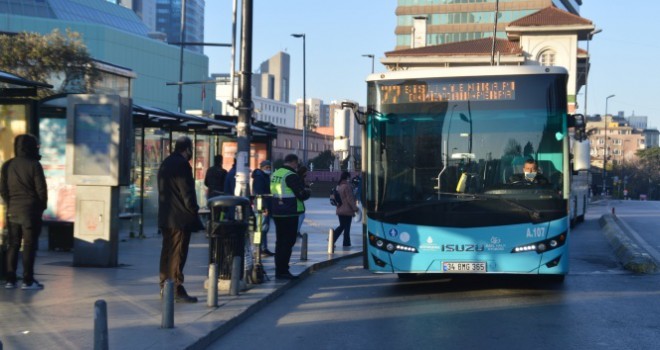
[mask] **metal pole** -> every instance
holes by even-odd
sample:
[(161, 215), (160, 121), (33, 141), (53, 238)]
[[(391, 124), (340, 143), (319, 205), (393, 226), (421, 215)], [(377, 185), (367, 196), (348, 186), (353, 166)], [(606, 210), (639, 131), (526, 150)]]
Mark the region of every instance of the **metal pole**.
[(307, 166), (307, 128), (306, 105), (306, 37), (304, 33), (302, 37), (303, 39), (303, 135), (302, 133), (303, 139), (303, 164)]
[(94, 305), (94, 350), (105, 350), (109, 349), (108, 329), (107, 316), (107, 306), (105, 300), (97, 300)]
[(328, 248), (328, 254), (333, 254), (334, 252), (334, 231), (333, 229), (329, 229)]
[[(237, 0), (233, 0), (232, 23), (232, 31), (231, 54), (230, 80), (231, 88), (230, 105), (235, 109), (234, 103), (235, 101), (235, 82), (234, 84), (235, 76), (235, 67), (236, 45), (237, 9)], [(227, 110), (224, 111), (227, 113)]]
[(184, 53), (185, 31), (185, 27), (186, 5), (186, 0), (181, 0), (181, 13), (180, 36), (180, 57), (179, 78), (178, 83), (179, 81), (178, 96), (178, 112), (182, 113), (182, 91), (183, 85), (181, 84), (183, 81), (183, 65)]
[(585, 89), (584, 110), (584, 114), (586, 118), (588, 115), (587, 109), (588, 99), (588, 80), (590, 69), (590, 50), (589, 48), (590, 42), (595, 34), (602, 32), (602, 29), (598, 29), (589, 33), (589, 36), (587, 42), (587, 63), (585, 75)]
[(498, 20), (499, 4), (499, 0), (496, 0), (496, 6), (495, 10), (493, 34), (491, 52), (491, 58), (490, 65), (493, 66), (494, 64), (495, 48), (497, 29)]
[(212, 307), (218, 307), (218, 279), (217, 266), (214, 262), (209, 265), (208, 279), (207, 300), (207, 306)]
[(608, 124), (607, 120), (608, 110), (608, 105), (609, 99), (615, 96), (616, 95), (611, 95), (607, 97), (606, 98), (606, 107), (604, 119), (605, 125), (604, 129), (605, 133), (604, 138), (604, 144), (603, 167), (603, 195), (606, 195), (606, 182), (607, 172), (606, 168), (607, 164), (607, 154), (608, 146), (607, 148), (608, 140)]
[(162, 314), (161, 327), (166, 329), (170, 328), (174, 328), (174, 285), (171, 279), (166, 280), (163, 288), (162, 305)]
[(138, 238), (145, 238), (144, 231), (144, 204), (145, 182), (145, 136), (145, 127), (142, 123), (141, 130), (141, 152), (140, 187), (140, 207), (139, 230)]
[(234, 194), (237, 196), (242, 196), (246, 197), (250, 195), (248, 185), (249, 156), (250, 150), (250, 139), (251, 135), (250, 124), (252, 109), (251, 85), (252, 57), (252, 52), (253, 0), (243, 0), (242, 21), (241, 60), (241, 80), (240, 97), (238, 121), (236, 126), (238, 150), (236, 160), (236, 186)]
[(307, 233), (303, 233), (302, 236), (301, 251), (301, 255), (300, 259), (301, 261), (305, 261), (307, 260), (308, 252), (308, 235)]

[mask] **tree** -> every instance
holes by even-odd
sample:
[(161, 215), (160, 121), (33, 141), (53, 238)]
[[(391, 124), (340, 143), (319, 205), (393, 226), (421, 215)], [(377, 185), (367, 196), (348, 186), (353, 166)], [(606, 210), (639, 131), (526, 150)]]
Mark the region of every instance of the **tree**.
[(335, 157), (330, 150), (326, 150), (322, 152), (317, 156), (310, 161), (313, 165), (315, 170), (328, 169), (330, 168), (330, 165), (334, 163)]
[(100, 73), (94, 69), (93, 60), (82, 40), (79, 33), (67, 30), (66, 35), (62, 35), (56, 28), (49, 34), (44, 35), (26, 32), (10, 35), (4, 34), (0, 35), (0, 69), (10, 72), (30, 80), (49, 83), (55, 87), (51, 90), (45, 89), (39, 89), (39, 96), (43, 97), (54, 94), (67, 92), (82, 93), (91, 93), (96, 82), (100, 80)]

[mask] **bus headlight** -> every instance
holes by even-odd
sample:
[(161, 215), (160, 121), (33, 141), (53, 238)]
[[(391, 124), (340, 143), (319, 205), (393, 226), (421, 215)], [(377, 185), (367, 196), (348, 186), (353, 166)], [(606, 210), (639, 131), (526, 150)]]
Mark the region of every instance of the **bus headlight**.
[(380, 250), (382, 250), (390, 253), (394, 253), (398, 251), (402, 251), (412, 253), (416, 253), (419, 251), (414, 247), (413, 247), (394, 242), (379, 237), (369, 232), (368, 237), (369, 244)]
[(564, 245), (566, 241), (566, 232), (560, 233), (560, 235), (541, 241), (514, 247), (510, 253), (520, 253), (533, 251), (539, 254), (555, 249)]

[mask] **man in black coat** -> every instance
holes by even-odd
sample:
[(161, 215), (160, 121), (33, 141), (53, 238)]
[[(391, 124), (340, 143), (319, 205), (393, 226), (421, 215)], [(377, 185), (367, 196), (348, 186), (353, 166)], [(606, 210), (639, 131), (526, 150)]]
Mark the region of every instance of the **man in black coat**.
[(22, 241), (23, 245), (22, 261), (23, 265), (23, 278), (22, 289), (43, 289), (43, 285), (34, 279), (34, 266), (38, 244), (38, 239), (42, 225), (42, 215), (47, 206), (47, 187), (43, 169), (40, 163), (39, 142), (35, 136), (28, 134), (16, 136), (14, 144), (15, 157), (4, 163), (0, 171), (0, 194), (6, 205), (9, 236), (8, 240), (6, 284), (4, 288), (11, 289), (16, 288), (18, 256)]
[(188, 137), (183, 136), (176, 140), (174, 152), (163, 161), (158, 172), (159, 207), (158, 216), (158, 224), (163, 236), (162, 248), (160, 262), (160, 279), (161, 293), (166, 280), (171, 279), (175, 286), (175, 302), (181, 302), (192, 303), (197, 302), (197, 298), (188, 295), (183, 285), (184, 279), (183, 270), (186, 262), (191, 234), (204, 228), (198, 214), (199, 207), (196, 198), (195, 187), (192, 169), (189, 162), (193, 155), (192, 142)]

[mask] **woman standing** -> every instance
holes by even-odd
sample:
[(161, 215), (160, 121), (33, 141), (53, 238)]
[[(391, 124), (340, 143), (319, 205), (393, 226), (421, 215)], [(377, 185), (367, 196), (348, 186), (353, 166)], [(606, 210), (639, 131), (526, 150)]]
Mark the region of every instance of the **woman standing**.
[(352, 218), (358, 211), (355, 198), (350, 184), (347, 182), (350, 178), (350, 172), (344, 171), (341, 175), (337, 188), (337, 192), (339, 193), (341, 200), (341, 205), (337, 207), (336, 211), (339, 221), (339, 226), (334, 231), (334, 242), (336, 242), (341, 234), (344, 233), (343, 242), (343, 247), (350, 247), (351, 245), (350, 233)]

